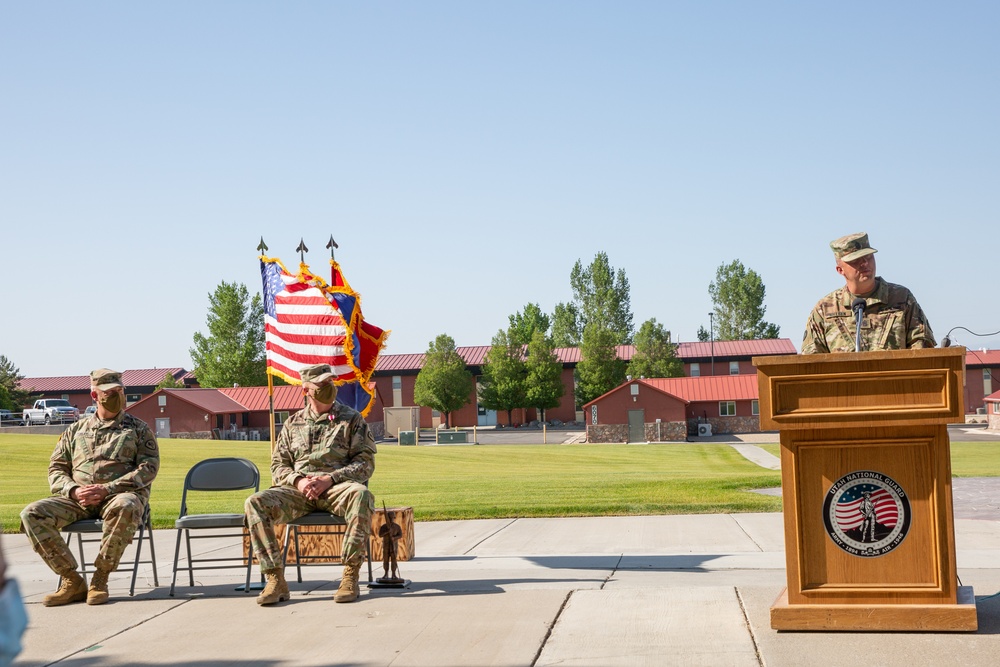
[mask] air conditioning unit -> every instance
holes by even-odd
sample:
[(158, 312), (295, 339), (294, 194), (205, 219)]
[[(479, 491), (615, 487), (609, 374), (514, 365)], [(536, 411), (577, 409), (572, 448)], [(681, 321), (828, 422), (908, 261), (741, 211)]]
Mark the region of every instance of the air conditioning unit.
[(260, 441), (260, 439), (261, 435), (259, 431), (251, 431), (250, 434), (250, 440), (255, 441)]
[(698, 437), (707, 437), (712, 435), (712, 428), (710, 423), (705, 423), (701, 424), (698, 424)]

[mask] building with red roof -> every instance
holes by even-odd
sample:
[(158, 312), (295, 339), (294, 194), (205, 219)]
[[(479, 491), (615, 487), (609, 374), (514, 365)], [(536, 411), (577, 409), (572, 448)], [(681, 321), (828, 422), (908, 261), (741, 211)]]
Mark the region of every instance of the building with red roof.
[(584, 405), (588, 442), (639, 442), (684, 441), (690, 433), (703, 435), (754, 432), (759, 430), (759, 410), (757, 377), (753, 374), (645, 379), (630, 379), (621, 385)]

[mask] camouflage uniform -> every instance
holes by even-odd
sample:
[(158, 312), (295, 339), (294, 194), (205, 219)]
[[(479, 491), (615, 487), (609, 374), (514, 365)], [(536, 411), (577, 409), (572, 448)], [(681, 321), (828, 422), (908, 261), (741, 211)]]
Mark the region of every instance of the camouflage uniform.
[[(861, 351), (888, 350), (912, 348), (931, 348), (937, 345), (927, 319), (912, 293), (905, 287), (887, 282), (878, 277), (875, 291), (865, 298), (866, 305), (862, 319), (861, 336)], [(829, 294), (817, 303), (808, 320), (802, 345), (802, 353), (807, 354), (855, 351), (856, 322), (852, 304), (855, 297), (844, 287)]]
[[(254, 552), (259, 560), (262, 572), (280, 570), (282, 566), (281, 546), (275, 536), (274, 524), (282, 524), (316, 510), (327, 511), (346, 519), (347, 527), (342, 550), (342, 560), (344, 564), (360, 565), (366, 553), (365, 546), (370, 534), (374, 503), (373, 496), (365, 484), (373, 473), (376, 447), (372, 433), (359, 412), (335, 402), (329, 413), (318, 414), (308, 405), (285, 422), (272, 453), (271, 471), (273, 487), (250, 496), (245, 503), (246, 519)], [(311, 500), (294, 486), (302, 477), (330, 475), (334, 483), (319, 499)]]
[[(94, 563), (96, 568), (110, 571), (116, 569), (126, 546), (130, 543), (140, 523), (149, 497), (150, 487), (159, 470), (159, 450), (154, 434), (145, 423), (122, 410), (113, 419), (103, 420), (95, 413), (76, 422), (65, 430), (51, 455), (48, 475), (51, 491), (55, 496), (37, 501), (27, 506), (21, 513), (21, 520), (32, 547), (55, 573), (62, 574), (77, 570), (77, 561), (59, 533), (63, 527), (77, 520), (100, 517), (104, 522), (100, 552)], [(110, 493), (99, 506), (84, 507), (69, 496), (74, 487), (101, 483)]]

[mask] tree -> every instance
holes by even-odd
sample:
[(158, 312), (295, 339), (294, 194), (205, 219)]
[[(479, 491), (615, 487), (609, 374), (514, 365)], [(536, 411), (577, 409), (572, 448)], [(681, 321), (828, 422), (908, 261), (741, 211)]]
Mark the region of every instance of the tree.
[(512, 414), (514, 409), (526, 407), (526, 383), (527, 369), (522, 357), (522, 345), (514, 342), (508, 332), (501, 330), (492, 338), (492, 344), (482, 368), (482, 376), (480, 381), (479, 398), (480, 405), (491, 410), (504, 410), (507, 414), (507, 425), (513, 425)]
[(414, 400), (419, 405), (429, 407), (445, 415), (445, 427), (450, 426), (450, 414), (468, 403), (473, 392), (474, 382), (472, 374), (467, 370), (465, 362), (456, 351), (454, 340), (446, 334), (441, 334), (431, 343), (425, 356), (424, 364), (417, 376), (414, 388)]
[(606, 253), (600, 251), (588, 267), (583, 266), (581, 260), (577, 260), (571, 272), (570, 279), (574, 300), (569, 304), (557, 304), (553, 317), (554, 338), (558, 330), (558, 346), (565, 342), (575, 341), (579, 345), (582, 341), (583, 333), (589, 325), (594, 324), (612, 332), (617, 345), (631, 343), (633, 331), (633, 316), (631, 311), (629, 283), (623, 269), (616, 270), (610, 264)]
[(552, 339), (554, 347), (560, 348), (571, 347), (578, 347), (581, 341), (580, 334), (579, 316), (576, 306), (572, 303), (558, 303), (555, 307), (552, 318)]
[(581, 359), (576, 368), (577, 380), (576, 399), (578, 408), (624, 382), (626, 378), (626, 363), (617, 356), (617, 341), (615, 333), (592, 322), (584, 331), (581, 347)]
[(19, 384), (24, 378), (17, 367), (5, 355), (0, 355), (0, 407), (19, 413), (29, 402), (30, 392), (19, 388)]
[(538, 330), (547, 336), (550, 325), (550, 319), (537, 304), (528, 303), (522, 311), (509, 316), (508, 334), (512, 344), (521, 345), (528, 345), (532, 339), (533, 334)]
[(761, 278), (755, 271), (748, 269), (737, 259), (730, 263), (721, 265), (717, 269), (716, 280), (709, 285), (709, 293), (713, 302), (715, 318), (715, 340), (744, 340), (778, 338), (779, 334), (779, 326), (764, 321), (766, 308), (763, 304), (766, 290)]
[(635, 351), (628, 367), (628, 374), (633, 377), (660, 378), (679, 377), (683, 376), (683, 362), (676, 357), (677, 346), (671, 342), (671, 333), (653, 318), (642, 324), (634, 339)]
[(525, 387), (526, 391), (525, 402), (527, 406), (536, 408), (539, 412), (540, 421), (545, 421), (545, 413), (547, 409), (558, 407), (565, 390), (562, 380), (562, 365), (554, 353), (551, 343), (541, 331), (535, 331), (528, 346), (527, 351)]
[(167, 388), (183, 388), (184, 385), (181, 382), (177, 381), (171, 373), (167, 372), (164, 377), (156, 387), (156, 389)]
[(194, 345), (189, 351), (194, 365), (194, 372), (201, 387), (260, 386), (266, 384), (266, 368), (264, 338), (264, 316), (261, 295), (256, 293), (251, 300), (246, 285), (222, 281), (209, 297), (210, 304), (207, 317), (208, 337), (196, 332), (193, 337)]

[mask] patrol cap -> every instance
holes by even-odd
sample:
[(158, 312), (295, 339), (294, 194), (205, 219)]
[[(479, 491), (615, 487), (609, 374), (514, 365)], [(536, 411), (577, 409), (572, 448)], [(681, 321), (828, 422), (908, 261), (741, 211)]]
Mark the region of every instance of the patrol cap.
[(91, 372), (91, 385), (102, 391), (107, 391), (116, 387), (123, 387), (121, 373), (110, 369), (102, 368)]
[(836, 258), (848, 262), (856, 260), (867, 255), (876, 253), (878, 251), (870, 246), (867, 233), (856, 233), (839, 238), (831, 242), (830, 246), (833, 251)]
[(329, 364), (315, 364), (302, 367), (300, 370), (300, 377), (303, 384), (308, 383), (317, 384), (321, 384), (335, 377), (333, 371)]

